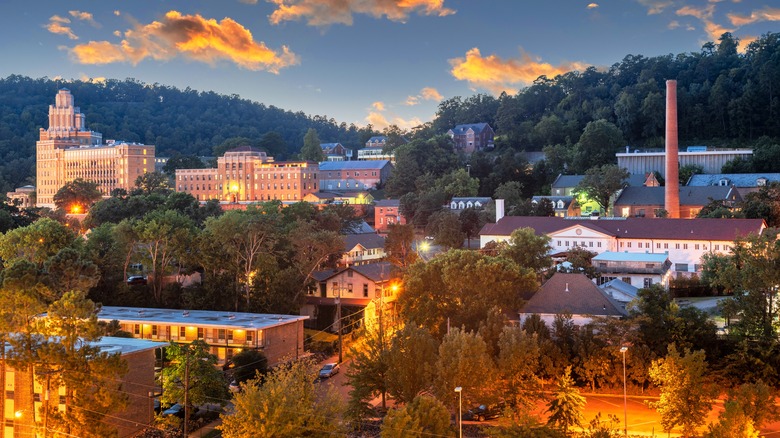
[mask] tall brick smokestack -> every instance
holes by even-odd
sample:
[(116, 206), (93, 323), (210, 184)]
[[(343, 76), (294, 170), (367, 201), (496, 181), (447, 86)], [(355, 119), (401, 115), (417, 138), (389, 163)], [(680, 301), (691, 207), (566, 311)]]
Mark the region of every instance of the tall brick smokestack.
[(677, 84), (676, 80), (666, 80), (666, 121), (665, 144), (665, 208), (669, 218), (680, 218), (679, 186), (678, 137), (677, 108)]

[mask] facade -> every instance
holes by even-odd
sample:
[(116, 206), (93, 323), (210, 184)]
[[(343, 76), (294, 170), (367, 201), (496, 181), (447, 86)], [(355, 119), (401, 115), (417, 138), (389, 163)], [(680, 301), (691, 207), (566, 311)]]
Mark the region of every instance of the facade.
[(200, 201), (215, 200), (228, 203), (246, 203), (276, 200), (287, 202), (301, 201), (307, 194), (317, 192), (319, 188), (318, 178), (319, 168), (317, 163), (305, 161), (287, 162), (276, 162), (264, 152), (247, 146), (243, 146), (227, 151), (217, 162), (217, 168), (203, 169), (176, 169), (175, 186), (176, 191), (188, 193)]
[[(736, 159), (751, 159), (753, 154), (752, 149), (715, 149), (709, 150), (705, 147), (690, 147), (685, 151), (678, 152), (679, 166), (698, 165), (703, 168), (703, 172), (709, 174), (720, 173), (723, 166), (726, 162)], [(644, 151), (636, 150), (632, 152), (628, 151), (624, 153), (616, 153), (618, 166), (626, 169), (631, 173), (643, 174), (647, 173), (658, 172), (666, 179), (665, 151)]]
[[(126, 410), (105, 417), (101, 420), (114, 425), (119, 432), (118, 436), (133, 436), (153, 421), (153, 400), (148, 393), (156, 387), (155, 376), (155, 350), (166, 345), (164, 343), (124, 338), (104, 337), (95, 344), (104, 352), (119, 353), (128, 364), (128, 372), (121, 380), (122, 390), (129, 398)], [(47, 388), (42, 382), (44, 378), (36, 374), (32, 380), (27, 372), (17, 372), (10, 366), (4, 366), (5, 375), (4, 406), (4, 423), (0, 436), (5, 437), (36, 436), (29, 432), (36, 422), (43, 423), (44, 419), (40, 418), (39, 413), (46, 400)], [(56, 403), (60, 411), (66, 411), (65, 399), (66, 387), (50, 388), (49, 387), (49, 403)], [(27, 390), (32, 386), (34, 394), (32, 401)]]
[(488, 123), (478, 123), (474, 124), (467, 124), (457, 125), (446, 133), (452, 138), (455, 145), (455, 149), (468, 153), (483, 150), (491, 150), (494, 146), (494, 139), (495, 133)]
[(536, 204), (545, 199), (549, 200), (552, 206), (556, 217), (575, 217), (580, 216), (581, 210), (575, 198), (571, 196), (533, 196), (531, 202)]
[(386, 255), (384, 247), (385, 245), (385, 238), (375, 233), (363, 233), (359, 234), (348, 234), (344, 236), (345, 247), (344, 252), (339, 262), (339, 266), (358, 266), (381, 261)]
[(35, 206), (35, 187), (31, 185), (27, 185), (22, 187), (16, 188), (14, 192), (7, 192), (6, 196), (11, 204), (15, 204), (20, 208), (30, 208)]
[(674, 219), (664, 218), (652, 219), (631, 217), (627, 218), (603, 218), (577, 219), (573, 218), (502, 216), (495, 224), (486, 224), (480, 232), (480, 243), (483, 248), (489, 241), (507, 241), (514, 230), (525, 227), (533, 228), (537, 235), (548, 235), (550, 239), (551, 253), (565, 252), (574, 247), (580, 247), (599, 254), (607, 251), (637, 253), (666, 254), (671, 262), (672, 276), (685, 276), (701, 271), (701, 257), (707, 253), (727, 253), (731, 251), (735, 239), (753, 234), (760, 235), (767, 226), (762, 219)]
[(393, 166), (388, 160), (371, 160), (365, 161), (325, 162), (319, 164), (319, 174), (321, 190), (326, 191), (372, 190), (382, 186), (389, 178), (392, 172)]
[(571, 313), (574, 324), (582, 326), (589, 323), (593, 317), (622, 317), (627, 315), (625, 306), (612, 299), (601, 290), (584, 274), (556, 273), (530, 298), (520, 311), (520, 323), (533, 314), (537, 314), (549, 325), (553, 324), (556, 314)]
[(340, 309), (342, 317), (342, 328), (349, 324), (350, 329), (360, 324), (378, 324), (380, 313), (385, 319), (385, 323), (391, 323), (395, 313), (394, 307), (397, 296), (397, 287), (393, 287), (394, 281), (391, 273), (392, 265), (386, 261), (332, 270), (316, 272), (312, 275), (316, 282), (316, 287), (310, 290), (306, 298), (306, 302), (301, 311), (301, 315), (307, 315), (310, 327), (322, 330), (338, 331), (340, 322), (337, 316)]
[(336, 156), (347, 157), (347, 150), (344, 146), (339, 143), (321, 143), (320, 146), (325, 156)]
[[(581, 194), (577, 197), (576, 189), (586, 175), (567, 175), (559, 174), (555, 181), (551, 185), (551, 193), (553, 197), (570, 197), (575, 198), (576, 206), (573, 208), (580, 210), (577, 215), (590, 216), (593, 214), (601, 214), (601, 207), (596, 201), (588, 199), (585, 195)], [(656, 187), (661, 186), (653, 173), (635, 174), (631, 173), (625, 183), (625, 187)], [(567, 212), (567, 216), (574, 216), (573, 211)], [(611, 200), (612, 203), (619, 194), (618, 192)], [(558, 210), (563, 210), (556, 207), (556, 217), (558, 214)]]
[(54, 208), (53, 197), (59, 189), (67, 183), (79, 178), (97, 183), (100, 191), (107, 198), (114, 189), (132, 190), (137, 177), (145, 173), (154, 171), (155, 159), (155, 146), (113, 141), (102, 144), (102, 134), (87, 130), (85, 126), (85, 117), (78, 107), (74, 106), (74, 100), (69, 90), (60, 89), (55, 99), (55, 104), (49, 107), (49, 129), (41, 128), (36, 146), (36, 181), (37, 187), (36, 206)]
[(404, 216), (400, 214), (400, 200), (385, 199), (376, 202), (374, 208), (374, 227), (378, 233), (386, 233), (390, 224), (406, 224), (406, 220)]
[(118, 320), (122, 330), (130, 333), (136, 338), (166, 342), (189, 343), (195, 340), (203, 340), (211, 346), (211, 353), (217, 356), (219, 363), (223, 364), (243, 349), (256, 349), (262, 351), (267, 357), (270, 367), (288, 360), (301, 357), (304, 353), (303, 344), (303, 322), (308, 316), (193, 310), (181, 310), (103, 306), (98, 316), (98, 320), (107, 322)]
[[(665, 206), (665, 187), (626, 187), (614, 202), (614, 211), (616, 216), (658, 218)], [(725, 186), (704, 186), (700, 187), (682, 186), (679, 190), (679, 218), (695, 218), (704, 206), (715, 200), (723, 201), (725, 205), (732, 208), (743, 199), (735, 187)]]
[(394, 152), (387, 153), (383, 152), (387, 142), (387, 136), (372, 136), (366, 143), (364, 148), (357, 151), (357, 161), (383, 160), (387, 160), (394, 163), (395, 161), (395, 156)]
[(666, 253), (616, 252), (606, 251), (593, 257), (592, 264), (600, 276), (596, 283), (600, 285), (619, 279), (629, 285), (639, 288), (647, 288), (657, 283), (667, 289), (671, 275), (671, 263)]

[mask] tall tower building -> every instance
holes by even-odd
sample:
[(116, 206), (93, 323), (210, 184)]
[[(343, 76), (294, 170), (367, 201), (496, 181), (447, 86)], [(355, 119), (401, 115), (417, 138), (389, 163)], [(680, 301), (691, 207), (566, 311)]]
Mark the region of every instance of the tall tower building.
[(65, 184), (79, 178), (97, 183), (99, 190), (107, 197), (115, 188), (122, 188), (129, 191), (134, 185), (136, 178), (143, 173), (154, 170), (154, 146), (132, 144), (110, 141), (106, 145), (102, 145), (102, 134), (86, 129), (85, 117), (78, 107), (74, 106), (74, 98), (68, 89), (60, 89), (55, 98), (55, 104), (49, 106), (49, 129), (40, 128), (39, 140), (36, 144), (36, 206), (54, 208), (53, 196)]

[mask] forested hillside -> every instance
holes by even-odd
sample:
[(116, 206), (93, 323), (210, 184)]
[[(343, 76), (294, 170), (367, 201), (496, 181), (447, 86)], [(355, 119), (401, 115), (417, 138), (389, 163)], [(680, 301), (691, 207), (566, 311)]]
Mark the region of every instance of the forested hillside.
[[(592, 68), (551, 78), (542, 77), (515, 95), (455, 97), (441, 102), (435, 120), (407, 134), (408, 138), (426, 140), (460, 123), (489, 122), (497, 132), (498, 155), (511, 150), (548, 151), (547, 173), (563, 170), (581, 172), (598, 163), (593, 157), (613, 157), (614, 146), (659, 147), (663, 145), (665, 79), (677, 79), (680, 146), (699, 144), (729, 147), (752, 146), (763, 136), (763, 144), (775, 144), (780, 136), (780, 34), (769, 32), (750, 44), (744, 53), (738, 52), (738, 41), (727, 32), (718, 42), (705, 44), (700, 52), (650, 57), (628, 55), (607, 69)], [(291, 112), (232, 96), (128, 80), (109, 80), (104, 83), (67, 82), (12, 76), (0, 80), (0, 192), (34, 181), (34, 147), (39, 127), (46, 127), (46, 112), (58, 88), (69, 87), (87, 118), (88, 127), (110, 138), (156, 144), (159, 155), (184, 154), (211, 155), (214, 147), (234, 137), (244, 137), (258, 141), (268, 132), (278, 132), (286, 144), (286, 156), (299, 150), (307, 129), (314, 128), (323, 142), (337, 141), (349, 147), (359, 147), (372, 133), (370, 127), (362, 129), (324, 117)], [(580, 138), (589, 122), (604, 120), (592, 128), (615, 126), (620, 130), (608, 150), (587, 150)], [(472, 162), (472, 176), (481, 176), (480, 168), (492, 168), (491, 159)]]

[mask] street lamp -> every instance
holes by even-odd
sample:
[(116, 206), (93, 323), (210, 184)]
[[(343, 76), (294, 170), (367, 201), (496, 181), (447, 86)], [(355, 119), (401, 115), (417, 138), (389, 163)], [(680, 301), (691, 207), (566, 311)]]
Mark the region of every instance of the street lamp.
[(458, 394), (459, 400), (458, 421), (459, 428), (458, 437), (462, 438), (462, 387), (458, 386), (453, 390)]
[(619, 349), (622, 354), (623, 362), (623, 372), (624, 406), (624, 434), (627, 438), (627, 408), (626, 385), (626, 352), (629, 348), (627, 346), (623, 346)]

